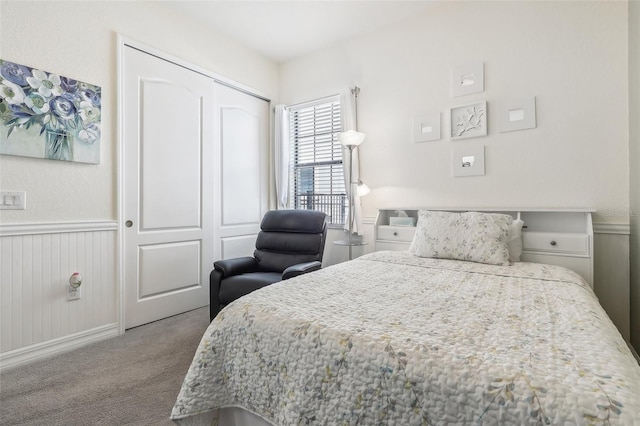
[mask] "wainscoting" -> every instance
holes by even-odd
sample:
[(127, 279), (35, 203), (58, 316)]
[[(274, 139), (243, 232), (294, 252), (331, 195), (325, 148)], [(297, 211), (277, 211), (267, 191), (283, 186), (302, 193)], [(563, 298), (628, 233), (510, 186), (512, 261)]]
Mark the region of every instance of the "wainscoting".
[[(0, 225), (0, 369), (16, 366), (42, 357), (118, 335), (117, 234), (117, 222), (89, 222), (60, 224)], [(594, 224), (595, 278), (595, 292), (625, 339), (629, 339), (629, 225)], [(347, 260), (344, 247), (334, 245), (332, 241), (344, 235), (340, 230), (331, 230), (327, 240), (324, 263), (328, 265)], [(67, 301), (68, 279), (73, 272), (81, 272), (84, 277), (79, 300)], [(374, 250), (373, 237), (374, 217), (366, 217), (363, 221), (366, 245), (355, 256)]]
[[(18, 365), (44, 356), (117, 335), (117, 305), (118, 297), (117, 274), (117, 221), (52, 224), (0, 225), (0, 369)], [(79, 300), (67, 301), (68, 280), (73, 272), (79, 272), (84, 276)]]
[(619, 330), (626, 341), (630, 341), (631, 332), (630, 311), (630, 255), (629, 242), (630, 229), (629, 225), (594, 223), (594, 291), (598, 297), (601, 304)]

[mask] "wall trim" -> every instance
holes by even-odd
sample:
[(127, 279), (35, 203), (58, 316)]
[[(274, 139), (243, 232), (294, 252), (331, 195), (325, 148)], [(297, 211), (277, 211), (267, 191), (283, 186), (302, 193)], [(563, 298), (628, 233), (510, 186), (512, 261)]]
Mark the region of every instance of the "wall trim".
[(608, 223), (593, 223), (593, 228), (594, 234), (605, 234), (626, 235), (630, 235), (630, 224)]
[(118, 231), (118, 221), (83, 221), (81, 222), (42, 223), (26, 224), (4, 224), (0, 225), (0, 237), (8, 236), (29, 235), (63, 233), (85, 232), (108, 231)]
[(22, 365), (46, 357), (73, 350), (86, 345), (117, 336), (118, 334), (118, 327), (116, 323), (112, 323), (92, 329), (36, 344), (4, 353), (0, 353), (0, 371)]
[(362, 219), (362, 223), (366, 225), (375, 225), (376, 219), (376, 217), (374, 216), (364, 216)]

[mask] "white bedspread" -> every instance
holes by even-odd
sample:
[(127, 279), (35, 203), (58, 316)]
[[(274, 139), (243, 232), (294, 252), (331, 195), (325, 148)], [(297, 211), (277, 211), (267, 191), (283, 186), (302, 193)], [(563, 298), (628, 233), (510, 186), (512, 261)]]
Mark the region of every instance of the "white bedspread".
[(320, 425), (573, 424), (640, 425), (640, 367), (587, 284), (576, 274), (564, 268), (522, 262), (511, 266), (494, 266), (458, 261), (419, 258), (404, 252), (378, 252), (267, 287), (233, 302), (212, 322), (202, 339), (173, 410), (172, 419), (188, 424), (215, 418), (218, 407), (241, 406), (278, 425), (316, 424)]

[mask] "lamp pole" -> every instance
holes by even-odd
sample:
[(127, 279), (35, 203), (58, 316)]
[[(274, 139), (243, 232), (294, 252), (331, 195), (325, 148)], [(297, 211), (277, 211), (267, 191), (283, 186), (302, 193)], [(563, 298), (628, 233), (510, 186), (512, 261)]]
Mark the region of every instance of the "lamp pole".
[[(353, 246), (361, 246), (367, 243), (353, 240), (353, 229), (355, 218), (355, 196), (359, 182), (354, 180), (353, 171), (353, 150), (362, 143), (366, 134), (353, 130), (349, 130), (338, 134), (338, 139), (343, 146), (349, 150), (349, 167), (348, 172), (349, 196), (348, 239), (335, 241), (334, 244), (348, 246), (348, 257), (351, 261), (353, 257), (352, 250)], [(357, 100), (360, 88), (356, 86), (350, 91), (354, 95), (355, 101), (354, 116), (355, 126), (357, 129)]]
[(355, 199), (354, 192), (358, 186), (354, 187), (353, 175), (352, 171), (353, 163), (353, 151), (357, 145), (348, 145), (347, 147), (349, 150), (349, 181), (350, 185), (349, 200), (349, 215), (348, 238), (348, 252), (349, 260), (353, 259), (352, 258), (352, 252), (353, 242), (352, 237), (353, 233), (354, 209)]
[(353, 173), (353, 151), (362, 141), (365, 135), (362, 133), (351, 131), (341, 133), (341, 142), (344, 147), (348, 149), (349, 153), (349, 167), (348, 172), (349, 194), (348, 233), (348, 238), (344, 240), (333, 241), (336, 245), (348, 246), (348, 260), (352, 260), (353, 256), (353, 246), (363, 246), (365, 243), (361, 241), (357, 241), (353, 239), (353, 230), (355, 218), (355, 195), (357, 190), (358, 182), (354, 180)]

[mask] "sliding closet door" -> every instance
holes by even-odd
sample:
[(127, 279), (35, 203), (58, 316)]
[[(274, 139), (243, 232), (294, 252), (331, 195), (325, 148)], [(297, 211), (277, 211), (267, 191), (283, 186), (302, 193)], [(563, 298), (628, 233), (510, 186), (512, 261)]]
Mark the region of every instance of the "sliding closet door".
[(214, 143), (219, 161), (215, 210), (221, 213), (215, 217), (215, 250), (223, 258), (228, 258), (252, 255), (261, 220), (268, 207), (268, 193), (269, 171), (268, 165), (269, 121), (269, 102), (238, 90), (216, 82), (214, 100), (215, 118), (214, 122), (215, 130)]
[(213, 243), (214, 209), (214, 169), (217, 162), (214, 153), (213, 109), (214, 87), (213, 80), (201, 74), (125, 45), (123, 56), (123, 150), (124, 278), (125, 329), (207, 305), (209, 298), (209, 275), (214, 259)]

